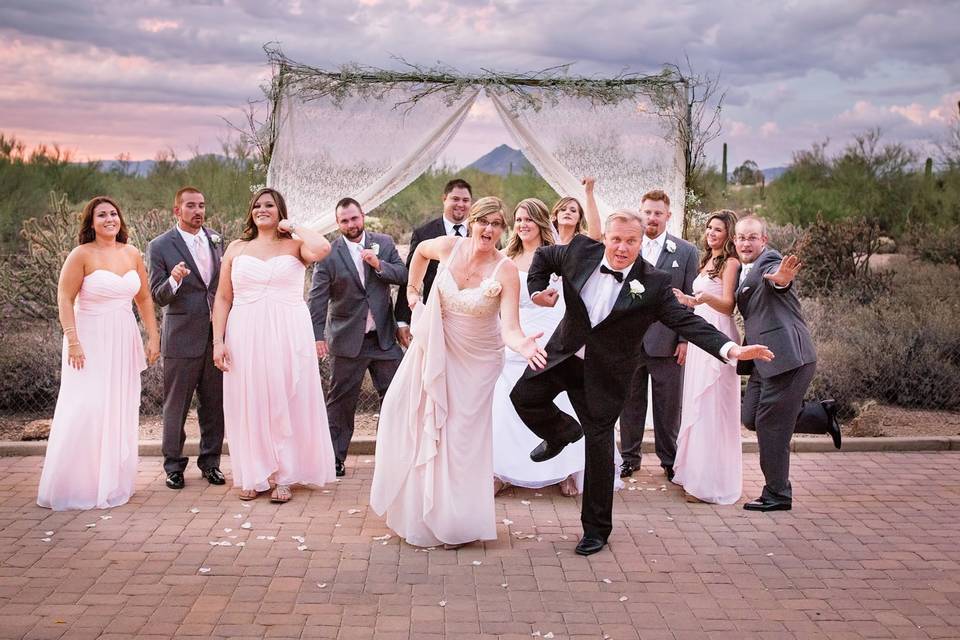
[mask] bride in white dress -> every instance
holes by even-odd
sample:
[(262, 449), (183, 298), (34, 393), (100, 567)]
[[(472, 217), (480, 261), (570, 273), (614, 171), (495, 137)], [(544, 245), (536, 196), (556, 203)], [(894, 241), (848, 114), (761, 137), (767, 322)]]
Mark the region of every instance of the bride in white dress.
[[(495, 493), (510, 485), (528, 488), (541, 488), (559, 483), (562, 495), (569, 496), (582, 492), (585, 457), (583, 439), (566, 447), (561, 454), (546, 462), (536, 463), (530, 460), (529, 453), (541, 440), (527, 428), (514, 410), (509, 395), (528, 363), (518, 354), (508, 349), (505, 353), (503, 369), (496, 383), (493, 404), (493, 456)], [(531, 301), (526, 281), (528, 269), (537, 247), (555, 244), (556, 232), (545, 204), (538, 199), (528, 198), (518, 204), (514, 213), (514, 231), (504, 251), (506, 255), (518, 268), (520, 279), (520, 324), (527, 336), (544, 333), (540, 341), (544, 346), (564, 315), (562, 287), (558, 281), (552, 286), (562, 294), (554, 308), (538, 306)], [(585, 179), (589, 231), (599, 237), (600, 221), (592, 195), (593, 179)], [(576, 418), (575, 410), (564, 392), (554, 401), (561, 410)], [(615, 459), (619, 465), (619, 452), (615, 449)], [(583, 227), (573, 220), (573, 227)], [(623, 486), (617, 478), (617, 489)], [(580, 203), (571, 199), (578, 209)]]

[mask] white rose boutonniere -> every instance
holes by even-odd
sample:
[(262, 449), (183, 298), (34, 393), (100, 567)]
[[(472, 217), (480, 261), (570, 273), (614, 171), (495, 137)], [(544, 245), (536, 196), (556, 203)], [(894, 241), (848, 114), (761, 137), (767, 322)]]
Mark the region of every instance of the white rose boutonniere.
[(380, 245), (377, 243), (371, 243), (370, 248), (370, 249), (375, 256), (379, 256)]
[(669, 239), (667, 239), (665, 243), (665, 246), (666, 250), (670, 253), (674, 253), (676, 250), (676, 244), (673, 240)]
[(645, 291), (645, 287), (638, 280), (634, 279), (629, 282), (630, 292), (631, 297), (635, 299), (639, 300)]
[(221, 236), (215, 233), (211, 233), (209, 237), (210, 241), (215, 244), (220, 244), (221, 240)]

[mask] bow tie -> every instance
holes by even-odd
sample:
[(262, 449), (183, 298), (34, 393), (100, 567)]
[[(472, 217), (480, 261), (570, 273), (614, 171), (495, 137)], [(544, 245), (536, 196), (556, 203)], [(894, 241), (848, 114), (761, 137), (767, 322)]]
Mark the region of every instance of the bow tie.
[(613, 276), (617, 280), (618, 284), (623, 282), (623, 273), (619, 271), (613, 270), (609, 268), (604, 265), (601, 265), (600, 270), (601, 273)]

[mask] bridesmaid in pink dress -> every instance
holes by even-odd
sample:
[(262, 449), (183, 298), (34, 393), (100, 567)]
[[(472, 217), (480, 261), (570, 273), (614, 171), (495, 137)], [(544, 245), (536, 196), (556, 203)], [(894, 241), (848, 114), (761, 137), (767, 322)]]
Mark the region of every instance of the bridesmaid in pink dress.
[[(386, 524), (411, 545), (427, 547), (443, 544), (450, 549), (473, 541), (496, 539), (492, 449), (492, 399), (496, 381), (502, 369), (504, 343), (527, 359), (533, 366), (543, 367), (546, 353), (535, 343), (540, 334), (525, 336), (520, 327), (518, 313), (520, 286), (517, 267), (497, 251), (497, 244), (507, 225), (501, 200), (486, 196), (473, 203), (469, 219), (469, 238), (446, 236), (420, 242), (411, 261), (407, 298), (413, 311), (412, 342), (383, 401), (378, 428), (375, 467), (370, 503), (375, 512), (386, 517)], [(422, 282), (429, 259), (440, 261), (433, 292), (426, 305), (419, 303)]]
[[(735, 367), (720, 362), (691, 343), (688, 348), (684, 372), (681, 425), (679, 430), (674, 482), (684, 487), (688, 501), (733, 504), (740, 498), (742, 490), (742, 460), (740, 430), (740, 380)], [(712, 213), (708, 220), (704, 238), (704, 254), (701, 260), (699, 276), (693, 282), (693, 297), (674, 290), (679, 300), (739, 344), (740, 340), (733, 316), (739, 263), (733, 242), (736, 214), (728, 209)]]
[(242, 239), (231, 243), (224, 256), (213, 314), (214, 364), (223, 371), (224, 416), (234, 481), (242, 500), (254, 500), (260, 492), (270, 491), (271, 502), (285, 503), (292, 498), (292, 484), (321, 486), (335, 479), (335, 460), (327, 420), (310, 315), (303, 296), (305, 265), (324, 259), (330, 252), (330, 243), (318, 232), (295, 225), (288, 219), (285, 202), (279, 192), (265, 187), (252, 196)]
[[(72, 250), (62, 268), (58, 288), (59, 319), (64, 333), (60, 387), (38, 491), (38, 505), (56, 510), (108, 508), (126, 503), (134, 491), (138, 460), (138, 432), (141, 383), (140, 372), (159, 358), (159, 334), (142, 255), (134, 246), (127, 244), (128, 232), (118, 204), (107, 196), (97, 196), (86, 204), (82, 216), (78, 247)], [(130, 301), (135, 301), (148, 335), (146, 354)]]

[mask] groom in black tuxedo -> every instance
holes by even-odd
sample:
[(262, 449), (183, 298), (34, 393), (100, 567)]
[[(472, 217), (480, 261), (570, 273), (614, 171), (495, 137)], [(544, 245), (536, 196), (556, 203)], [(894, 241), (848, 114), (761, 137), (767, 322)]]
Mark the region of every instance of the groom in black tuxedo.
[[(771, 360), (774, 354), (762, 345), (740, 346), (677, 301), (672, 291), (670, 275), (638, 259), (646, 222), (639, 212), (619, 209), (606, 219), (602, 244), (579, 234), (568, 244), (538, 248), (527, 276), (533, 302), (542, 306), (554, 306), (559, 294), (548, 287), (552, 273), (563, 277), (565, 315), (547, 345), (547, 365), (542, 369), (528, 368), (511, 393), (511, 401), (524, 423), (544, 441), (531, 452), (531, 459), (539, 463), (555, 456), (568, 444), (586, 436), (585, 476), (581, 518), (584, 534), (575, 551), (585, 556), (602, 550), (611, 531), (614, 476), (614, 425), (623, 407), (646, 330), (657, 320), (720, 360), (747, 359)], [(552, 400), (565, 390), (583, 425), (558, 409)]]

